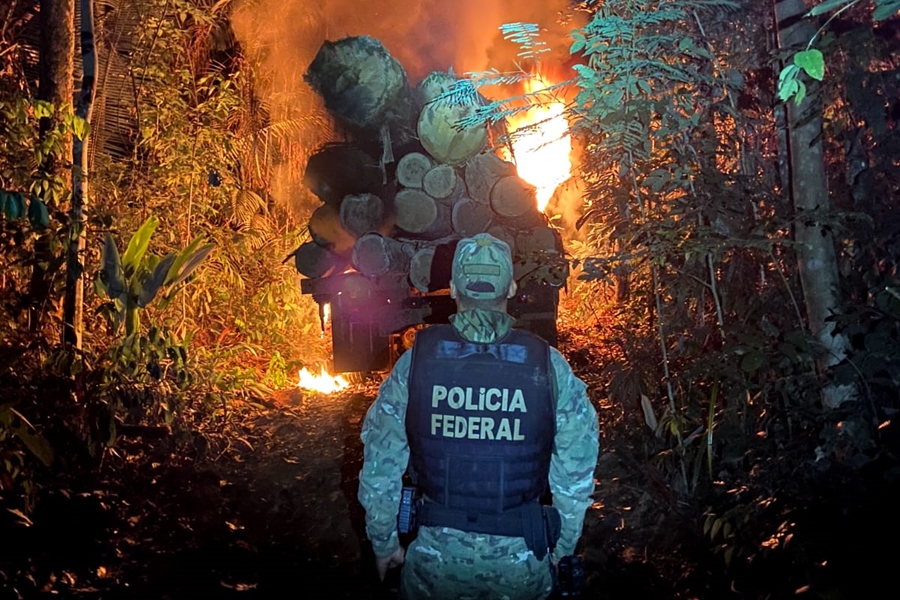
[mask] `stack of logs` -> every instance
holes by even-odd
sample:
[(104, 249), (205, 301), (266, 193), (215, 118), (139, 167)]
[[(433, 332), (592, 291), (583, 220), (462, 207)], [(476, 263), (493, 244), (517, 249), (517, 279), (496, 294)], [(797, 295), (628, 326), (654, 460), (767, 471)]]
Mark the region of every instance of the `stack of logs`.
[(568, 272), (559, 234), (537, 208), (536, 189), (518, 176), (514, 165), (490, 150), (490, 132), (487, 126), (459, 128), (459, 120), (473, 113), (483, 100), (476, 95), (469, 100), (437, 98), (453, 87), (456, 80), (452, 73), (434, 72), (413, 89), (408, 86), (405, 73), (378, 41), (368, 37), (354, 37), (324, 43), (305, 78), (324, 99), (327, 107), (352, 134), (353, 141), (324, 146), (309, 159), (303, 182), (324, 203), (314, 211), (307, 226), (312, 240), (301, 245), (294, 253), (296, 269), (306, 277), (319, 278), (351, 267), (370, 278), (406, 272), (411, 286), (424, 293), (447, 288), (449, 280), (449, 263), (457, 240), (485, 231), (508, 243), (513, 251), (516, 279), (562, 284)]

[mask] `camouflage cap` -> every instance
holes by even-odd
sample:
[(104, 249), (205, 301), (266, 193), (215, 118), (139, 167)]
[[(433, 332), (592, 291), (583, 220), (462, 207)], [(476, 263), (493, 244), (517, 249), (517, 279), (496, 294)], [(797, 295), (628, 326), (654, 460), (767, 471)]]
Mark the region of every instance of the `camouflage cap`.
[(497, 299), (506, 296), (513, 278), (513, 269), (510, 248), (506, 243), (486, 233), (481, 233), (472, 237), (460, 240), (456, 249), (452, 266), (452, 280), (459, 294), (468, 298), (479, 300)]

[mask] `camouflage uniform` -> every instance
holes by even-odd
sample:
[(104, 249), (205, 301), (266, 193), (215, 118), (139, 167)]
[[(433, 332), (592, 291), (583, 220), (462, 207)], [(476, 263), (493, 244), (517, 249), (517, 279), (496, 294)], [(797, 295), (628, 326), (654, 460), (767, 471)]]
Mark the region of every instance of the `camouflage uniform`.
[[(416, 540), (408, 547), (401, 575), (401, 594), (404, 598), (520, 600), (547, 598), (552, 586), (548, 557), (540, 562), (526, 546), (524, 539), (465, 532), (446, 527), (420, 527)], [(377, 557), (389, 557), (398, 547), (397, 519), (402, 476), (406, 470), (409, 457), (405, 419), (408, 396), (408, 381), (412, 351), (401, 356), (390, 375), (381, 385), (378, 396), (366, 415), (361, 435), (365, 448), (365, 460), (360, 476), (359, 499), (366, 511), (367, 533)], [(551, 348), (551, 366), (557, 401), (556, 412), (557, 430), (549, 474), (550, 490), (562, 520), (562, 532), (553, 555), (554, 560), (573, 553), (581, 533), (585, 511), (590, 504), (599, 447), (597, 415), (587, 397), (585, 384), (573, 374), (567, 362), (556, 349)], [(512, 326), (513, 318), (502, 312), (473, 310), (453, 315), (451, 322), (461, 336), (470, 341), (488, 343), (502, 338)]]

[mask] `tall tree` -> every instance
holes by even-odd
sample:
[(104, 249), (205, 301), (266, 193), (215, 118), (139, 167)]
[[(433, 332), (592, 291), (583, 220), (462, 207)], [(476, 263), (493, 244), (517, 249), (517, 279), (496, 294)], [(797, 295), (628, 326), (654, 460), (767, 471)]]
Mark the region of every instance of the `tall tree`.
[[(814, 91), (805, 95), (800, 102), (790, 101), (787, 107), (787, 140), (790, 192), (795, 213), (794, 233), (799, 265), (799, 273), (806, 311), (808, 329), (821, 345), (824, 351), (816, 363), (821, 374), (826, 374), (829, 369), (846, 358), (849, 344), (845, 336), (834, 334), (834, 324), (827, 319), (840, 311), (839, 273), (833, 236), (821, 219), (831, 208), (826, 175), (822, 137), (822, 113), (821, 96)], [(807, 11), (803, 0), (775, 0), (774, 7), (779, 46), (783, 50), (804, 48), (816, 34), (813, 23), (803, 18)], [(832, 408), (856, 397), (854, 386), (829, 383), (823, 387), (822, 398), (824, 405)]]
[[(85, 241), (84, 230), (84, 214), (88, 199), (88, 146), (89, 140), (83, 132), (73, 143), (73, 193), (69, 213), (70, 227), (68, 239), (66, 270), (66, 290), (64, 304), (63, 325), (64, 329), (63, 342), (81, 350), (83, 327), (83, 282)], [(95, 88), (95, 72), (96, 62), (94, 44), (93, 9), (92, 0), (80, 0), (80, 45), (82, 61), (82, 83), (76, 106), (76, 115), (89, 124)]]
[[(42, 136), (46, 136), (56, 129), (65, 116), (64, 107), (70, 107), (73, 99), (74, 41), (74, 0), (40, 0), (40, 20), (41, 38), (40, 55), (39, 98), (54, 105), (56, 109), (51, 117), (44, 118), (41, 125)], [(44, 308), (51, 292), (46, 265), (51, 259), (51, 233), (43, 232), (35, 243), (34, 262), (29, 290), (31, 327), (33, 331), (40, 329)], [(71, 157), (71, 136), (66, 136), (61, 154), (46, 153), (41, 169), (46, 179), (67, 182), (71, 179), (67, 163), (58, 157)], [(55, 204), (51, 198), (41, 198), (49, 205)], [(70, 185), (64, 185), (65, 189), (70, 189)]]

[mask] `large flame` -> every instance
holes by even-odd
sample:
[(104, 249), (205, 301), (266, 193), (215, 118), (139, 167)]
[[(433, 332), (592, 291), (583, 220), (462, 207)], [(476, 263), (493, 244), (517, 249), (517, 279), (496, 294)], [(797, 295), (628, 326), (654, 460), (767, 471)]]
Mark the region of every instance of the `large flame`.
[(304, 367), (300, 372), (298, 386), (302, 388), (316, 391), (322, 393), (328, 394), (337, 392), (347, 388), (351, 384), (340, 376), (330, 376), (323, 366), (319, 375), (313, 374)]
[[(558, 186), (570, 177), (571, 167), (570, 154), (572, 147), (562, 102), (552, 102), (532, 108), (509, 119), (514, 159), (520, 177), (537, 188), (538, 209), (543, 211)], [(525, 82), (526, 93), (535, 93), (547, 88), (550, 84), (539, 75)]]

